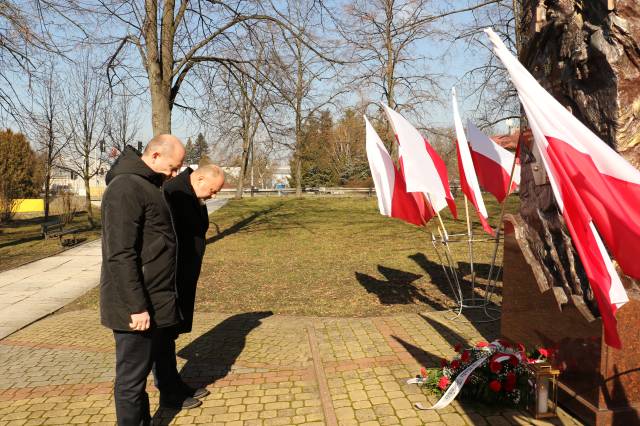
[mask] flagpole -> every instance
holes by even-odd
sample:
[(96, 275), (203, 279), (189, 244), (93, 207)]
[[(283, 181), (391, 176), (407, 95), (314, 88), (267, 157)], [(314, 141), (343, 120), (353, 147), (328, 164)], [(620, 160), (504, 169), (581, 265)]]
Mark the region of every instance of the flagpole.
[(464, 197), (466, 218), (467, 223), (468, 243), (470, 264), (471, 282), (471, 306), (475, 306), (475, 276), (474, 263), (473, 240), (473, 236), (471, 223), (468, 205), (468, 199), (465, 193)]
[[(493, 288), (495, 284), (492, 287), (492, 277), (495, 266), (499, 244), (500, 236), (502, 228), (503, 219), (505, 212), (507, 200), (511, 192), (511, 188), (514, 180), (514, 175), (517, 162), (517, 157), (515, 154), (510, 174), (509, 183), (507, 189), (507, 193), (502, 203), (500, 213), (495, 232), (495, 244), (489, 272), (487, 279), (487, 286), (485, 290), (485, 314), (486, 312), (486, 305), (490, 300), (491, 295), (493, 292)], [(516, 153), (519, 151), (520, 139), (516, 148)], [(496, 282), (498, 274), (496, 271)], [(522, 134), (520, 136), (521, 139)]]
[[(458, 316), (461, 313), (464, 302), (461, 286), (454, 266), (453, 256), (450, 249), (448, 242), (448, 234), (445, 226), (441, 216), (438, 210), (434, 207), (430, 197), (429, 193), (422, 193), (424, 201), (426, 202), (428, 198), (428, 206), (435, 212), (439, 222), (438, 232), (439, 232), (442, 242), (445, 248), (445, 252), (447, 260), (449, 264), (449, 268), (456, 284), (460, 308)], [(424, 199), (425, 194), (427, 199)], [(442, 231), (439, 231), (441, 227)]]

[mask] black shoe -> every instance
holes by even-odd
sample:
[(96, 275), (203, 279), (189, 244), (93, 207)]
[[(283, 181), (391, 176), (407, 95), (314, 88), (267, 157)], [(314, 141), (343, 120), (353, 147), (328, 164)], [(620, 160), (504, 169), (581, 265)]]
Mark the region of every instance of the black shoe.
[(203, 387), (202, 388), (198, 388), (196, 389), (190, 388), (191, 393), (190, 393), (193, 398), (200, 399), (204, 398), (209, 395), (210, 395), (210, 391)]
[(160, 406), (163, 408), (178, 409), (178, 410), (195, 408), (201, 405), (202, 401), (199, 400), (190, 396), (176, 395), (171, 395), (169, 396), (161, 396), (160, 401)]
[(194, 388), (183, 383), (181, 392), (184, 394), (197, 399), (201, 399), (209, 395), (210, 395), (210, 391), (208, 391), (205, 387), (195, 388)]

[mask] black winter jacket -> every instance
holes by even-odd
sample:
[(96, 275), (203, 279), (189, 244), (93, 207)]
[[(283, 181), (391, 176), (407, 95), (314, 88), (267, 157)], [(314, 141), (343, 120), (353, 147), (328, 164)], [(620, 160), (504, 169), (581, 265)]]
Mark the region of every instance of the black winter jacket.
[(168, 206), (161, 188), (163, 177), (152, 170), (142, 161), (138, 152), (128, 145), (106, 176), (107, 188), (102, 199), (102, 261), (100, 296), (101, 321), (103, 325), (114, 330), (129, 331), (130, 315), (148, 310), (154, 327), (166, 327), (178, 324), (180, 315), (177, 309), (175, 282), (176, 252), (176, 239)]
[(206, 205), (200, 203), (190, 183), (190, 176), (193, 170), (188, 168), (176, 177), (166, 183), (164, 187), (170, 204), (179, 246), (178, 254), (177, 275), (178, 303), (183, 318), (177, 331), (183, 333), (190, 332), (192, 328), (196, 289), (206, 245), (205, 235), (209, 226), (208, 212)]

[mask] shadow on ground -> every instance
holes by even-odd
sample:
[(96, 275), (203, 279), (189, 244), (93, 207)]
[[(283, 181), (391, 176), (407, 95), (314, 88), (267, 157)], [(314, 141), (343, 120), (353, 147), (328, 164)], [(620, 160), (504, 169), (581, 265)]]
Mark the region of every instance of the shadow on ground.
[(379, 299), (380, 303), (385, 305), (398, 304), (404, 304), (423, 303), (440, 310), (443, 306), (435, 302), (426, 296), (424, 290), (415, 286), (414, 282), (421, 278), (422, 275), (378, 265), (377, 269), (384, 279), (379, 279), (364, 273), (356, 272), (355, 276), (359, 283), (365, 288), (367, 292), (375, 294)]
[[(250, 312), (231, 316), (224, 320), (209, 331), (198, 337), (178, 352), (179, 357), (186, 359), (186, 363), (181, 370), (180, 374), (184, 380), (192, 386), (205, 387), (228, 375), (236, 360), (243, 350), (246, 343), (246, 338), (250, 332), (262, 324), (261, 320), (274, 314), (270, 312)], [(153, 417), (153, 425), (169, 425), (180, 410), (168, 409), (159, 407)]]
[(206, 244), (212, 244), (228, 236), (232, 235), (241, 231), (246, 228), (254, 222), (259, 218), (266, 216), (275, 210), (276, 210), (282, 206), (282, 202), (278, 204), (273, 206), (253, 213), (247, 217), (235, 223), (223, 231), (220, 231), (219, 226), (214, 222), (211, 223), (215, 227), (217, 234), (211, 237), (206, 240)]

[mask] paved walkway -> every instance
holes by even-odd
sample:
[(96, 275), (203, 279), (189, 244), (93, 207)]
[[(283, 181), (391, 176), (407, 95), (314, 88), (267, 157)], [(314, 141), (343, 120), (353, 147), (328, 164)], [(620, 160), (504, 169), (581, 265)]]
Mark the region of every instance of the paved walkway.
[[(0, 273), (0, 339), (54, 312), (82, 295), (92, 288), (99, 284), (99, 278), (101, 262), (101, 240), (96, 240), (67, 250), (60, 254), (27, 264), (17, 268)], [(214, 199), (207, 202), (207, 206), (210, 213), (222, 207), (229, 200), (225, 199)]]
[[(179, 367), (184, 378), (193, 384), (206, 385), (212, 391), (201, 407), (178, 413), (157, 408), (158, 395), (150, 380), (148, 384), (155, 424), (274, 425), (444, 425), (579, 424), (564, 414), (553, 422), (535, 421), (521, 411), (494, 409), (455, 401), (447, 408), (437, 411), (416, 411), (412, 405), (418, 401), (428, 405), (436, 400), (414, 385), (406, 385), (405, 380), (418, 372), (421, 364), (429, 367), (438, 365), (440, 357), (453, 355), (452, 346), (459, 341), (471, 343), (495, 337), (495, 326), (482, 329), (445, 320), (440, 313), (398, 315), (391, 317), (342, 319), (293, 317), (272, 315), (266, 311), (237, 314), (196, 313), (194, 332), (178, 339)], [(115, 417), (112, 396), (114, 361), (113, 337), (110, 332), (99, 325), (97, 310), (83, 310), (52, 315), (0, 341), (0, 425), (89, 424), (112, 425)]]
[(54, 256), (30, 263), (17, 268), (0, 273), (0, 339), (5, 337), (27, 325), (59, 309), (98, 284), (101, 259), (101, 239), (81, 245)]
[[(455, 401), (445, 409), (437, 411), (416, 411), (413, 403), (433, 404), (436, 400), (414, 385), (406, 385), (406, 379), (416, 374), (421, 366), (436, 367), (441, 357), (452, 357), (455, 343), (494, 339), (497, 335), (497, 324), (474, 325), (446, 320), (441, 313), (413, 314), (373, 318), (316, 318), (273, 315), (269, 312), (222, 314), (197, 312), (193, 332), (178, 339), (179, 367), (184, 378), (193, 384), (208, 386), (211, 393), (198, 408), (181, 412), (158, 409), (158, 394), (150, 380), (148, 384), (155, 424), (265, 425), (442, 425), (579, 424), (564, 413), (552, 423), (533, 420), (525, 413), (513, 410), (499, 410)], [(97, 284), (100, 264), (100, 240), (0, 274), (0, 426), (23, 425), (113, 424), (115, 419), (112, 393), (115, 358), (112, 333), (99, 325), (98, 310), (62, 312), (49, 315)], [(227, 200), (208, 201), (209, 211), (222, 207)]]

